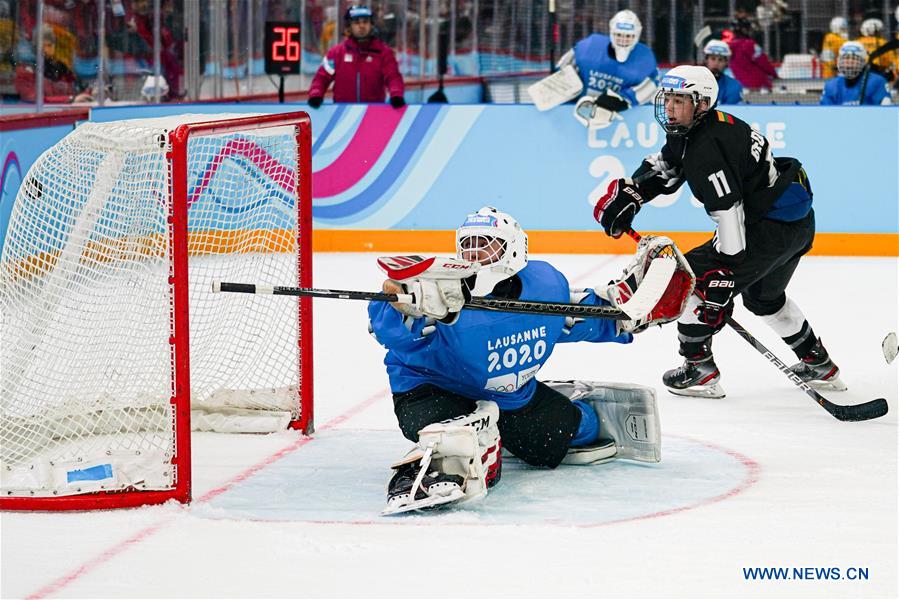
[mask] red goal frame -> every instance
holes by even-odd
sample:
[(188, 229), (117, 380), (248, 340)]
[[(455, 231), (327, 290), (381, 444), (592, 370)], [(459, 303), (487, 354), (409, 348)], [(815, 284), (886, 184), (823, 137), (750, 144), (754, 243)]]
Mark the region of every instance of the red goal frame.
[[(173, 499), (182, 503), (190, 503), (192, 486), (190, 402), (190, 352), (189, 335), (188, 285), (178, 285), (188, 279), (188, 179), (187, 156), (188, 142), (193, 136), (233, 133), (253, 129), (294, 126), (297, 151), (296, 195), (297, 199), (297, 256), (298, 284), (302, 287), (312, 287), (312, 173), (311, 160), (312, 140), (311, 121), (307, 112), (296, 112), (256, 116), (183, 124), (168, 133), (169, 149), (166, 155), (170, 178), (170, 200), (168, 204), (169, 242), (170, 335), (169, 340), (173, 375), (170, 402), (174, 407), (174, 453), (171, 467), (176, 470), (173, 489), (144, 491), (135, 489), (64, 496), (40, 497), (0, 497), (0, 510), (19, 510), (42, 511), (111, 509), (163, 503)], [(300, 417), (290, 423), (290, 427), (308, 435), (314, 431), (313, 407), (312, 320), (312, 303), (310, 297), (298, 298), (298, 384)]]

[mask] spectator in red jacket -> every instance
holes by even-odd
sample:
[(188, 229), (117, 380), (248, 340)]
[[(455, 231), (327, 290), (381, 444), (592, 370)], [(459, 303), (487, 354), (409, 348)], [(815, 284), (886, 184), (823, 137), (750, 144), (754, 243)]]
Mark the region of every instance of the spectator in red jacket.
[(308, 102), (310, 107), (317, 108), (322, 104), (324, 95), (330, 84), (334, 82), (333, 98), (335, 102), (384, 102), (385, 90), (394, 109), (404, 106), (404, 84), (393, 50), (375, 36), (372, 21), (372, 11), (366, 6), (351, 6), (345, 13), (347, 39), (328, 51), (311, 84)]
[(747, 18), (736, 19), (732, 26), (733, 37), (727, 41), (732, 53), (729, 65), (734, 76), (745, 88), (770, 90), (772, 86), (772, 81), (777, 74), (767, 55), (751, 36), (752, 24)]

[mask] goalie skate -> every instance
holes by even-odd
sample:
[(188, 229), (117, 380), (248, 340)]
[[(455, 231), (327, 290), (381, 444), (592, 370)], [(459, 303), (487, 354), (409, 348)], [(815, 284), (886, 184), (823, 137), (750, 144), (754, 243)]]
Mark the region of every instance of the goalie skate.
[(430, 449), (417, 460), (411, 456), (412, 462), (406, 462), (395, 466), (396, 470), (388, 486), (388, 498), (387, 505), (380, 514), (385, 516), (420, 510), (435, 509), (460, 500), (465, 496), (463, 489), (464, 480), (461, 476), (444, 474), (434, 471), (427, 473), (427, 469), (430, 465)]
[(595, 443), (584, 446), (570, 447), (561, 464), (570, 465), (597, 465), (606, 463), (614, 460), (617, 456), (617, 447), (614, 439), (599, 439)]

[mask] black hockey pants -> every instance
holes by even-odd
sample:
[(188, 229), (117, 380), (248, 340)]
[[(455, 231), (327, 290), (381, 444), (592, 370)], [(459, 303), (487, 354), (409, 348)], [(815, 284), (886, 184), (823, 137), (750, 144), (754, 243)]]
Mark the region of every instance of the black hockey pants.
[[(526, 406), (513, 410), (501, 410), (498, 423), (503, 447), (528, 464), (553, 468), (557, 467), (565, 456), (570, 442), (575, 436), (580, 425), (581, 412), (566, 396), (541, 382), (537, 382), (535, 394)], [(426, 383), (407, 392), (393, 394), (395, 412), (400, 428), (407, 439), (417, 443), (419, 430), (430, 424), (471, 413), (477, 408), (474, 400)]]
[[(770, 315), (779, 311), (786, 302), (785, 290), (801, 258), (812, 248), (815, 232), (814, 210), (805, 217), (795, 222), (783, 222), (764, 219), (746, 227), (746, 243), (745, 260), (733, 269), (736, 294), (741, 294), (744, 306), (751, 312), (760, 316)], [(696, 348), (706, 342), (716, 331), (686, 311), (677, 323), (682, 355), (696, 354)], [(700, 277), (707, 271), (722, 266), (717, 261), (712, 240), (684, 254), (695, 274)]]

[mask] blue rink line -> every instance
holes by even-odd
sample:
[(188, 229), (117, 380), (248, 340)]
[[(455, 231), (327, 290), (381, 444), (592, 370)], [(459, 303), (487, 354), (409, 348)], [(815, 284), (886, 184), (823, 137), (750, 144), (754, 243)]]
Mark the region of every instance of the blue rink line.
[(516, 525), (529, 524), (591, 526), (662, 516), (731, 497), (756, 481), (757, 467), (752, 460), (703, 442), (677, 437), (663, 436), (662, 463), (654, 464), (618, 461), (596, 466), (563, 466), (554, 470), (532, 468), (520, 462), (504, 461), (501, 483), (483, 500), (441, 512), (381, 517), (390, 464), (403, 456), (411, 446), (397, 431), (333, 430), (316, 434), (315, 440), (281, 459), (208, 502), (190, 509), (193, 516), (215, 519), (341, 523), (412, 523), (419, 525), (438, 523)]

